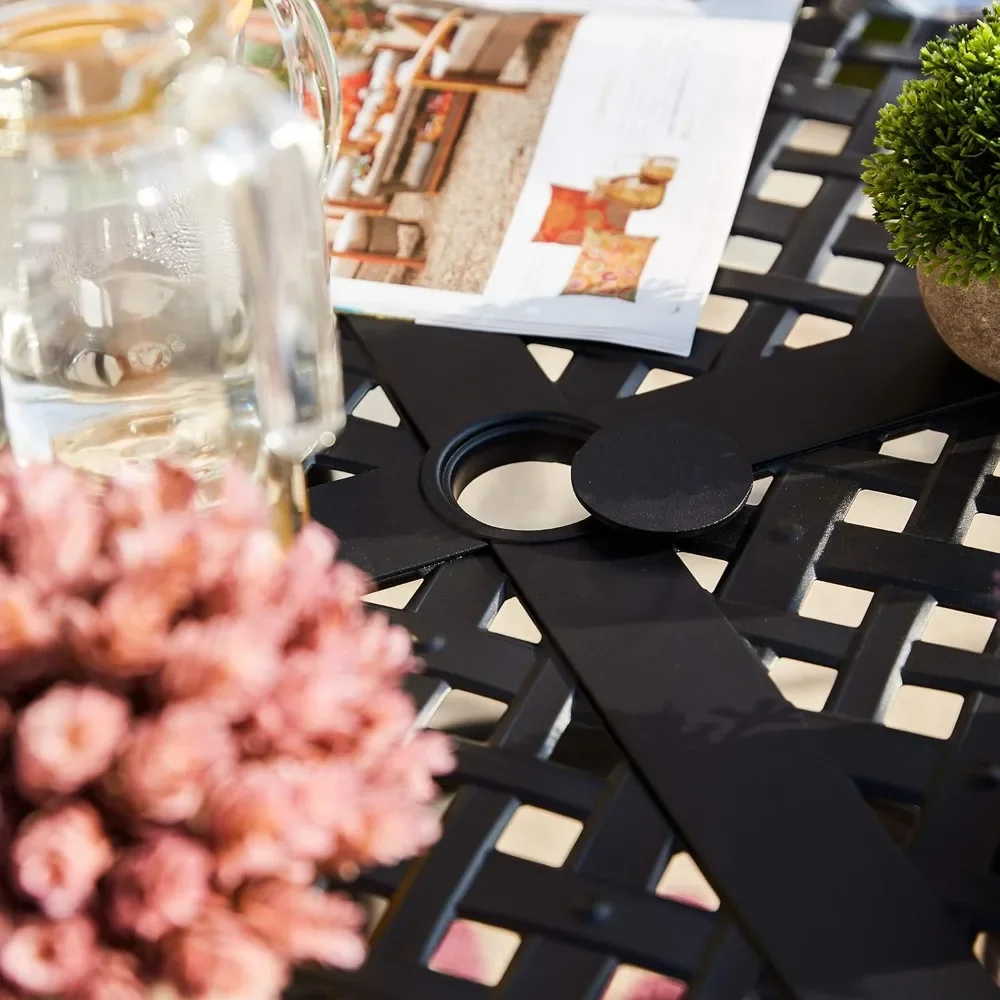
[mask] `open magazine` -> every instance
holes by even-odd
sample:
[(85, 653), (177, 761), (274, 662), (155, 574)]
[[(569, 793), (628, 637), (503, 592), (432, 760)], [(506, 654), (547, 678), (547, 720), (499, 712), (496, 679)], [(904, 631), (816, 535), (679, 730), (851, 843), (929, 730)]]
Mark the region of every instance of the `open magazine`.
[(341, 147), (326, 194), (333, 303), (338, 310), (472, 329), (612, 342), (687, 355), (735, 215), (768, 98), (788, 42), (800, 0), (487, 0), (476, 5), (382, 0), (326, 0), (335, 9), (332, 35), (341, 60), (344, 103)]

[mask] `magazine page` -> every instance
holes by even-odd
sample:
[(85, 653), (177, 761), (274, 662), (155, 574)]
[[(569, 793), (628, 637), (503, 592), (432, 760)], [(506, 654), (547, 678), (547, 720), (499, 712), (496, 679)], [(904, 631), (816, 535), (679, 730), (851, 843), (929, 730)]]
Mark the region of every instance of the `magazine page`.
[[(374, 16), (334, 37), (343, 64), (344, 114), (342, 146), (327, 191), (332, 300), (337, 309), (472, 329), (606, 341), (687, 355), (735, 214), (770, 90), (788, 42), (797, 0), (764, 0), (758, 9), (786, 12), (783, 18), (630, 13), (561, 14), (542, 9), (558, 0), (539, 0), (526, 12), (464, 7), (370, 2)], [(716, 0), (691, 5), (708, 10)]]
[[(510, 12), (541, 11), (548, 13), (581, 14), (595, 13), (622, 14), (674, 15), (685, 14), (704, 17), (731, 17), (747, 20), (773, 20), (787, 23), (795, 17), (802, 0), (480, 0), (476, 0), (467, 7), (485, 7), (493, 10)], [(897, 3), (942, 3), (948, 0), (896, 0)]]

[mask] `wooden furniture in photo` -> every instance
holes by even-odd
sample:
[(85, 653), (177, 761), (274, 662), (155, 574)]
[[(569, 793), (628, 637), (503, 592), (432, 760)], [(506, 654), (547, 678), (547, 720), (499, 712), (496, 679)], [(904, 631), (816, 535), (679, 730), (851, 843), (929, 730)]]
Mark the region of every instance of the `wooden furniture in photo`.
[[(417, 110), (418, 101), (422, 91), (411, 78), (399, 91), (392, 114), (392, 128), (382, 135), (374, 151), (372, 164), (365, 178), (357, 187), (358, 194), (369, 199), (379, 194), (382, 184), (394, 171)], [(447, 35), (452, 25), (450, 15), (441, 20), (427, 36), (414, 57), (414, 69), (430, 62), (434, 50)]]
[[(366, 210), (374, 203), (388, 204), (388, 196), (397, 191), (416, 191), (422, 193), (434, 193), (439, 189), (473, 98), (471, 93), (455, 94), (441, 133), (434, 141), (434, 152), (426, 169), (422, 171), (420, 184), (410, 185), (400, 182), (399, 177), (405, 174), (406, 164), (402, 162), (424, 97), (429, 90), (415, 83), (421, 67), (429, 64), (434, 51), (450, 33), (461, 16), (461, 11), (456, 11), (437, 22), (413, 58), (414, 74), (400, 89), (392, 113), (392, 127), (381, 135), (372, 152), (372, 163), (365, 177), (354, 185), (354, 193), (348, 198), (329, 203), (333, 208)], [(341, 156), (352, 152), (348, 142), (341, 148)]]
[[(414, 87), (472, 93), (483, 91), (523, 92), (527, 84), (501, 82), (499, 78), (515, 53), (544, 18), (536, 14), (509, 14), (473, 13), (461, 8), (456, 8), (443, 17), (428, 38), (437, 35), (434, 46), (421, 46), (412, 81)], [(432, 64), (437, 48), (450, 51), (459, 62), (440, 76), (432, 76)], [(456, 51), (456, 43), (463, 48), (463, 33), (475, 51), (470, 54)], [(477, 34), (477, 26), (485, 29)]]
[[(373, 36), (368, 55), (389, 51), (403, 57), (412, 54), (408, 75), (401, 80), (393, 109), (385, 115), (392, 122), (362, 148), (345, 141), (341, 148), (341, 156), (361, 153), (372, 158), (365, 175), (352, 183), (350, 195), (340, 186), (336, 198), (326, 200), (328, 215), (334, 219), (356, 210), (371, 214), (387, 213), (393, 194), (404, 192), (435, 194), (441, 187), (475, 94), (486, 90), (523, 92), (525, 83), (501, 83), (499, 79), (511, 59), (539, 23), (566, 18), (550, 18), (535, 14), (495, 14), (456, 7), (435, 18), (403, 4), (389, 8), (390, 38)], [(452, 94), (451, 103), (432, 139), (418, 135), (428, 92)], [(453, 60), (442, 76), (434, 75), (434, 61), (440, 62), (443, 53)], [(412, 44), (400, 44), (400, 29)]]
[[(383, 216), (366, 216), (368, 230), (366, 239), (362, 247), (339, 250), (335, 249), (336, 239), (331, 242), (330, 253), (331, 259), (347, 260), (359, 263), (369, 263), (413, 269), (422, 269), (426, 260), (421, 256), (402, 256), (400, 233), (401, 228), (419, 228), (418, 224), (405, 222)], [(424, 239), (421, 232), (418, 243)]]
[(471, 107), (474, 96), (466, 91), (454, 94), (455, 98), (447, 114), (445, 124), (440, 136), (436, 142), (435, 152), (424, 178), (420, 190), (430, 194), (438, 193), (463, 125)]
[(371, 216), (385, 215), (389, 209), (388, 201), (376, 198), (371, 198), (355, 197), (357, 198), (333, 199), (329, 198), (325, 199), (324, 204), (327, 218), (335, 219), (342, 218), (348, 211), (359, 211)]

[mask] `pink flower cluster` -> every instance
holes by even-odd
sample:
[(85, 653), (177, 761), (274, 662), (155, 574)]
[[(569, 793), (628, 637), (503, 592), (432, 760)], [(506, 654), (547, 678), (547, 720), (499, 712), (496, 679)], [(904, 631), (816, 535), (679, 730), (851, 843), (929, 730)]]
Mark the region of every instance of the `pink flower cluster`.
[(196, 510), (193, 483), (184, 473), (160, 466), (148, 480), (97, 487), (62, 466), (19, 468), (0, 455), (0, 765), (0, 838), (9, 858), (0, 892), (0, 998), (58, 996), (67, 1000), (143, 1000), (154, 986), (178, 996), (219, 1000), (271, 1000), (281, 992), (294, 962), (316, 961), (352, 969), (364, 960), (363, 914), (349, 898), (313, 887), (321, 872), (348, 878), (365, 866), (396, 863), (427, 848), (440, 834), (433, 810), (434, 778), (454, 766), (450, 748), (441, 735), (415, 731), (415, 709), (399, 684), (416, 666), (409, 634), (360, 603), (368, 583), (359, 571), (335, 560), (335, 541), (324, 529), (310, 524), (285, 551), (267, 527), (267, 513), (256, 491), (237, 473), (226, 481), (222, 503), (209, 510)]

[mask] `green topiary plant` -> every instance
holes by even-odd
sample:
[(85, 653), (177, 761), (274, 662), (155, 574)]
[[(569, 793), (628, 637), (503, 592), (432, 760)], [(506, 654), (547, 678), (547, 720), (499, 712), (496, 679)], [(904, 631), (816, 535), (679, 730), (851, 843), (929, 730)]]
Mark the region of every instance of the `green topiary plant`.
[(878, 120), (876, 144), (880, 149), (864, 162), (863, 179), (874, 206), (876, 219), (885, 225), (892, 237), (890, 245), (900, 262), (923, 268), (945, 284), (966, 286), (972, 280), (1000, 279), (1000, 6), (997, 2), (976, 25), (958, 25), (947, 36), (928, 42), (921, 52), (922, 77), (906, 82), (897, 103), (883, 109)]

